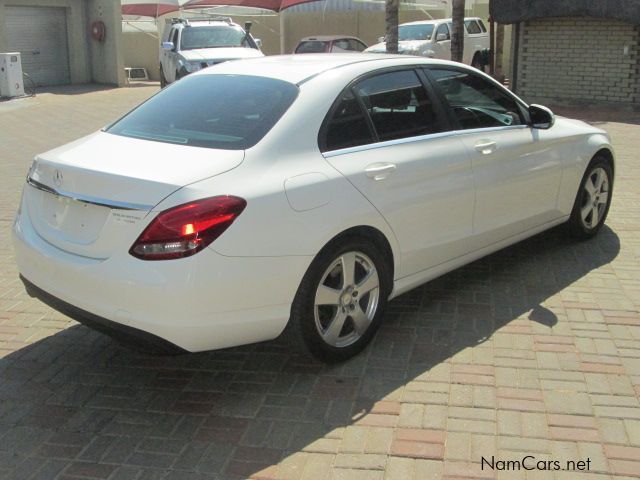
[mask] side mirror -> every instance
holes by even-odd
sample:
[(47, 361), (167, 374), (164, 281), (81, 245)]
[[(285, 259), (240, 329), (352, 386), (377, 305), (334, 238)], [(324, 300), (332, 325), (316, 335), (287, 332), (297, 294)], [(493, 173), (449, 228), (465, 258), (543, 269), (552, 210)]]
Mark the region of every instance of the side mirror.
[(173, 42), (166, 41), (168, 42), (162, 42), (162, 49), (168, 51), (172, 51), (174, 50), (174, 46)]
[(437, 42), (444, 41), (449, 39), (447, 34), (443, 33), (439, 33), (438, 35), (437, 33), (436, 40)]
[(259, 49), (261, 49), (263, 44), (262, 43), (261, 39), (254, 39), (254, 41)]
[(550, 129), (554, 125), (555, 121), (555, 116), (552, 111), (548, 108), (540, 105), (533, 104), (529, 106), (529, 113), (532, 127), (538, 129)]
[(377, 41), (378, 43), (382, 43), (385, 42), (385, 37), (383, 36), (379, 37), (378, 37)]

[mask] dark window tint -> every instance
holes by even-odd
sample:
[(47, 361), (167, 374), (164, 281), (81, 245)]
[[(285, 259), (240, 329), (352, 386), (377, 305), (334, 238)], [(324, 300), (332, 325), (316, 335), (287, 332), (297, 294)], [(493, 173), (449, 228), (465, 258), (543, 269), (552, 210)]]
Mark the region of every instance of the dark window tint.
[(441, 24), (438, 28), (436, 32), (436, 40), (438, 40), (438, 36), (441, 34), (445, 35), (447, 37), (443, 39), (446, 40), (450, 40), (450, 33), (449, 28), (447, 24)]
[(362, 99), (371, 118), (380, 141), (423, 135), (439, 131), (439, 124), (432, 104), (425, 90), (416, 73), (410, 69), (382, 74), (364, 80), (355, 87), (356, 92)]
[(237, 75), (199, 75), (186, 77), (157, 94), (108, 128), (109, 133), (148, 140), (202, 147), (235, 150), (248, 148), (256, 144), (273, 126), (293, 102), (299, 91), (295, 85), (284, 81), (261, 77)]
[(342, 96), (337, 107), (334, 111), (325, 128), (325, 141), (322, 150), (327, 151), (334, 150), (372, 143), (374, 139), (370, 130), (364, 113), (352, 92), (348, 91)]
[(305, 41), (300, 43), (296, 49), (296, 53), (323, 53), (327, 50), (328, 43), (323, 41)]
[(178, 29), (176, 28), (174, 28), (170, 34), (169, 41), (172, 42), (173, 42), (175, 48), (176, 47), (177, 49)]
[(361, 52), (365, 50), (368, 47), (358, 40), (352, 39), (350, 41), (349, 39), (350, 46), (350, 50)]
[(463, 129), (483, 128), (516, 125), (525, 124), (525, 119), (517, 101), (505, 91), (478, 75), (456, 70), (436, 69), (431, 71)]
[(487, 32), (487, 31), (486, 27), (482, 21), (483, 20), (479, 20), (477, 21), (483, 33)]
[(478, 24), (475, 20), (468, 20), (470, 21), (465, 21), (465, 26), (467, 30), (467, 33), (471, 35), (475, 34), (479, 34), (482, 33), (480, 28)]

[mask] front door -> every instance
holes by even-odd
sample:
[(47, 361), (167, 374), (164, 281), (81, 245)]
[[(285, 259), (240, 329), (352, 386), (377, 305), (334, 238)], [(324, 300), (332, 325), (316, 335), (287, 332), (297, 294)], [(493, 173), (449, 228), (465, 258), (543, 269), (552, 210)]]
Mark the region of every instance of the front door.
[(447, 23), (444, 23), (439, 25), (434, 36), (433, 49), (435, 53), (435, 58), (447, 60), (451, 60), (451, 38), (450, 29)]
[(552, 140), (552, 135), (548, 131), (532, 129), (529, 125), (525, 108), (510, 92), (480, 75), (467, 70), (453, 67), (433, 67), (429, 70), (458, 127), (458, 137), (465, 145), (471, 157), (475, 179), (476, 201), (473, 223), (473, 245), (475, 250), (518, 234), (556, 219), (561, 215), (557, 207), (563, 157), (570, 155), (570, 145), (563, 146)]

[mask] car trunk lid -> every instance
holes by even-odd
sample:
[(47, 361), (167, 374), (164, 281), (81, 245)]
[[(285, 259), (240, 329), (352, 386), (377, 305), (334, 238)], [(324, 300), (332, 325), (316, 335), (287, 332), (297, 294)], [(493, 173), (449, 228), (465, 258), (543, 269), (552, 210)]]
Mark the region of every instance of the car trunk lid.
[(163, 199), (185, 185), (226, 172), (238, 166), (244, 158), (244, 150), (221, 150), (170, 144), (115, 135), (103, 132), (99, 132), (39, 156), (30, 170), (25, 189), (25, 202), (31, 222), (38, 234), (48, 242), (65, 251), (90, 258), (107, 258), (119, 247), (128, 248), (140, 233), (148, 212)]

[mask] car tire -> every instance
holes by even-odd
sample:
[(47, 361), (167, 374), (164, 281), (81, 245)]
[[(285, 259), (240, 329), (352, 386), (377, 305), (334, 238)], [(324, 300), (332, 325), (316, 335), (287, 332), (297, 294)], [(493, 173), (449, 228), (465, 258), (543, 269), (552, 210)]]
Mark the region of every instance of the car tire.
[(481, 55), (478, 53), (476, 53), (473, 58), (471, 64), (472, 67), (484, 72), (484, 63), (483, 63)]
[(167, 86), (167, 82), (161, 65), (159, 71), (160, 81), (160, 85), (161, 89), (165, 88)]
[(343, 361), (361, 352), (372, 340), (382, 321), (391, 289), (392, 276), (388, 262), (373, 242), (361, 237), (349, 237), (324, 248), (312, 262), (301, 282), (292, 305), (290, 318), (284, 334), (295, 349), (299, 352), (328, 363)]
[(611, 162), (603, 155), (596, 155), (588, 165), (579, 187), (570, 218), (567, 225), (570, 234), (577, 239), (588, 239), (597, 234), (604, 224), (610, 207), (613, 190), (613, 174)]

